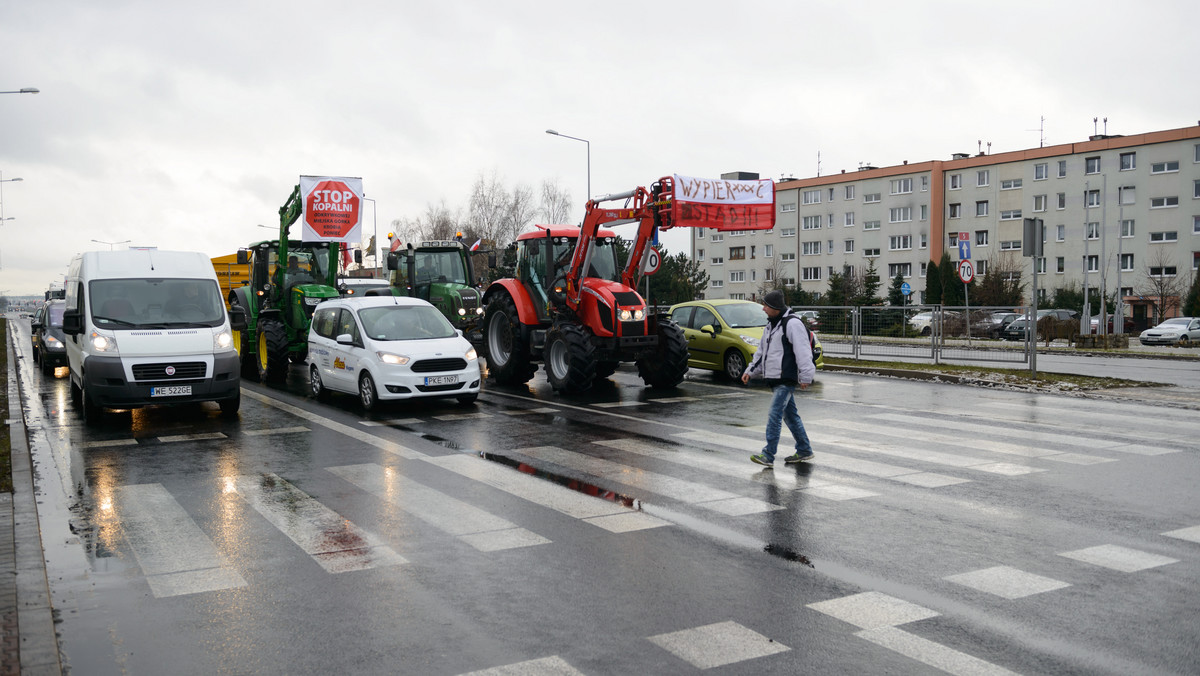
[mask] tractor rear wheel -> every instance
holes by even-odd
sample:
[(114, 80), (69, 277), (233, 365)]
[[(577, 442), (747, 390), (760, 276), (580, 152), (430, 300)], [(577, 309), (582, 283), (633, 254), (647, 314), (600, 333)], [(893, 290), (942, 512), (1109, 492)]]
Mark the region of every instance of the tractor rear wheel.
[(260, 381), (266, 383), (280, 383), (285, 382), (289, 368), (288, 341), (286, 328), (282, 322), (274, 319), (260, 320), (257, 345), (257, 354), (258, 376)]
[(530, 361), (528, 345), (523, 337), (516, 305), (507, 293), (500, 293), (489, 302), (485, 318), (485, 335), (488, 349), (487, 364), (489, 373), (501, 384), (521, 384), (529, 381), (538, 367)]
[(586, 391), (592, 387), (596, 374), (595, 348), (584, 328), (571, 324), (562, 324), (550, 331), (547, 337), (544, 361), (548, 379), (554, 390), (570, 394)]
[(636, 362), (640, 376), (647, 385), (658, 389), (673, 388), (680, 384), (688, 370), (688, 354), (687, 343), (683, 330), (673, 321), (665, 320), (658, 323), (658, 344), (656, 352), (652, 358), (642, 359)]

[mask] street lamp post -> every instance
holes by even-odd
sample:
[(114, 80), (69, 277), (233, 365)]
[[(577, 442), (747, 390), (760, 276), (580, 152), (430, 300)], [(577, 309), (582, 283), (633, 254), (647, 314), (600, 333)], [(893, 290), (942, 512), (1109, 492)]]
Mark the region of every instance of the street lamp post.
[(96, 239), (92, 239), (91, 241), (103, 244), (110, 245), (110, 251), (114, 250), (115, 245), (120, 244), (127, 244), (132, 240), (127, 240), (115, 242), (104, 241)]
[(575, 137), (560, 133), (552, 129), (547, 129), (545, 133), (583, 142), (587, 145), (587, 198), (589, 201), (592, 197), (590, 187), (590, 142), (586, 139)]
[(2, 191), (3, 183), (8, 182), (19, 182), (23, 181), (23, 178), (19, 177), (8, 179), (3, 179), (3, 172), (0, 170), (0, 221), (9, 220), (4, 218), (3, 211), (3, 196)]
[(36, 88), (32, 87), (26, 87), (18, 90), (4, 91), (0, 91), (0, 94), (36, 94), (40, 92), (40, 90)]
[[(379, 243), (377, 239), (378, 230), (377, 225), (377, 206), (375, 200), (371, 198), (366, 198), (364, 193), (363, 200), (372, 202), (373, 212), (373, 224), (374, 230), (372, 239), (373, 245), (372, 251), (370, 253), (372, 258), (373, 266), (372, 275), (375, 272), (374, 267), (380, 267), (377, 254)], [(382, 269), (379, 270), (382, 274)]]

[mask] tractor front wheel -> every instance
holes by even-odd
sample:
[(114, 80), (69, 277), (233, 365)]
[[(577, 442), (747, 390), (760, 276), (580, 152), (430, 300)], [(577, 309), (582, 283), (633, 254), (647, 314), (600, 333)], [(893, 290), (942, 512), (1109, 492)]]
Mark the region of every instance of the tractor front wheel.
[(658, 323), (658, 344), (656, 352), (652, 358), (642, 359), (636, 362), (640, 376), (647, 385), (658, 389), (675, 388), (682, 382), (688, 370), (688, 352), (687, 343), (683, 330), (673, 321), (665, 320)]
[(489, 372), (500, 384), (520, 384), (529, 382), (538, 367), (530, 361), (528, 346), (523, 336), (516, 305), (506, 293), (500, 293), (489, 302), (485, 318), (485, 332), (488, 350), (487, 363)]
[(573, 324), (562, 324), (551, 331), (547, 338), (545, 360), (547, 377), (554, 390), (570, 394), (586, 391), (592, 387), (596, 374), (595, 348), (585, 330)]
[[(239, 357), (240, 367), (240, 377), (252, 381), (257, 381), (259, 377), (258, 367), (253, 353), (254, 339), (254, 334), (247, 330), (232, 330), (232, 336), (234, 345)], [(231, 310), (235, 307), (240, 307), (240, 303), (232, 303)], [(245, 316), (250, 317), (247, 311)]]
[(289, 367), (288, 340), (286, 328), (282, 322), (274, 319), (266, 319), (259, 322), (257, 353), (258, 376), (260, 381), (266, 383), (283, 383), (286, 379)]

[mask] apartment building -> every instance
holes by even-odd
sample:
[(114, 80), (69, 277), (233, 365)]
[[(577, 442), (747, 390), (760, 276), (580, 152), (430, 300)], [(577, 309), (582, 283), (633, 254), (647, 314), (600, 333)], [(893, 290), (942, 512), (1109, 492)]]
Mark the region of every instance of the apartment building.
[(958, 260), (957, 240), (965, 233), (978, 276), (1019, 268), (1027, 281), (1035, 261), (1022, 257), (1024, 217), (1043, 219), (1043, 257), (1037, 260), (1039, 297), (1050, 298), (1056, 289), (1071, 288), (1118, 293), (1136, 310), (1155, 278), (1180, 280), (1184, 289), (1200, 266), (1200, 126), (1127, 136), (1094, 136), (1087, 141), (997, 154), (956, 154), (952, 158), (777, 182), (776, 191), (777, 220), (773, 231), (721, 232), (697, 230), (692, 239), (691, 254), (711, 277), (705, 297), (757, 299), (761, 288), (775, 280), (816, 293), (826, 292), (831, 273), (861, 274), (873, 259), (877, 273), (886, 280), (901, 274), (914, 290), (913, 303), (923, 302), (927, 265), (949, 251), (953, 262)]

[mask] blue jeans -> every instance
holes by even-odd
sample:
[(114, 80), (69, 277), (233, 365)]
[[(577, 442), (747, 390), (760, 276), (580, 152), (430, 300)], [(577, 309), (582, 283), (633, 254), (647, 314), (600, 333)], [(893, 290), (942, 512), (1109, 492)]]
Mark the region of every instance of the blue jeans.
[(811, 445), (794, 402), (794, 385), (781, 384), (774, 387), (772, 400), (770, 406), (766, 429), (766, 445), (762, 452), (769, 462), (774, 462), (781, 431), (781, 422), (786, 422), (788, 428), (791, 432), (796, 444), (796, 452), (801, 455), (807, 455), (811, 450)]

